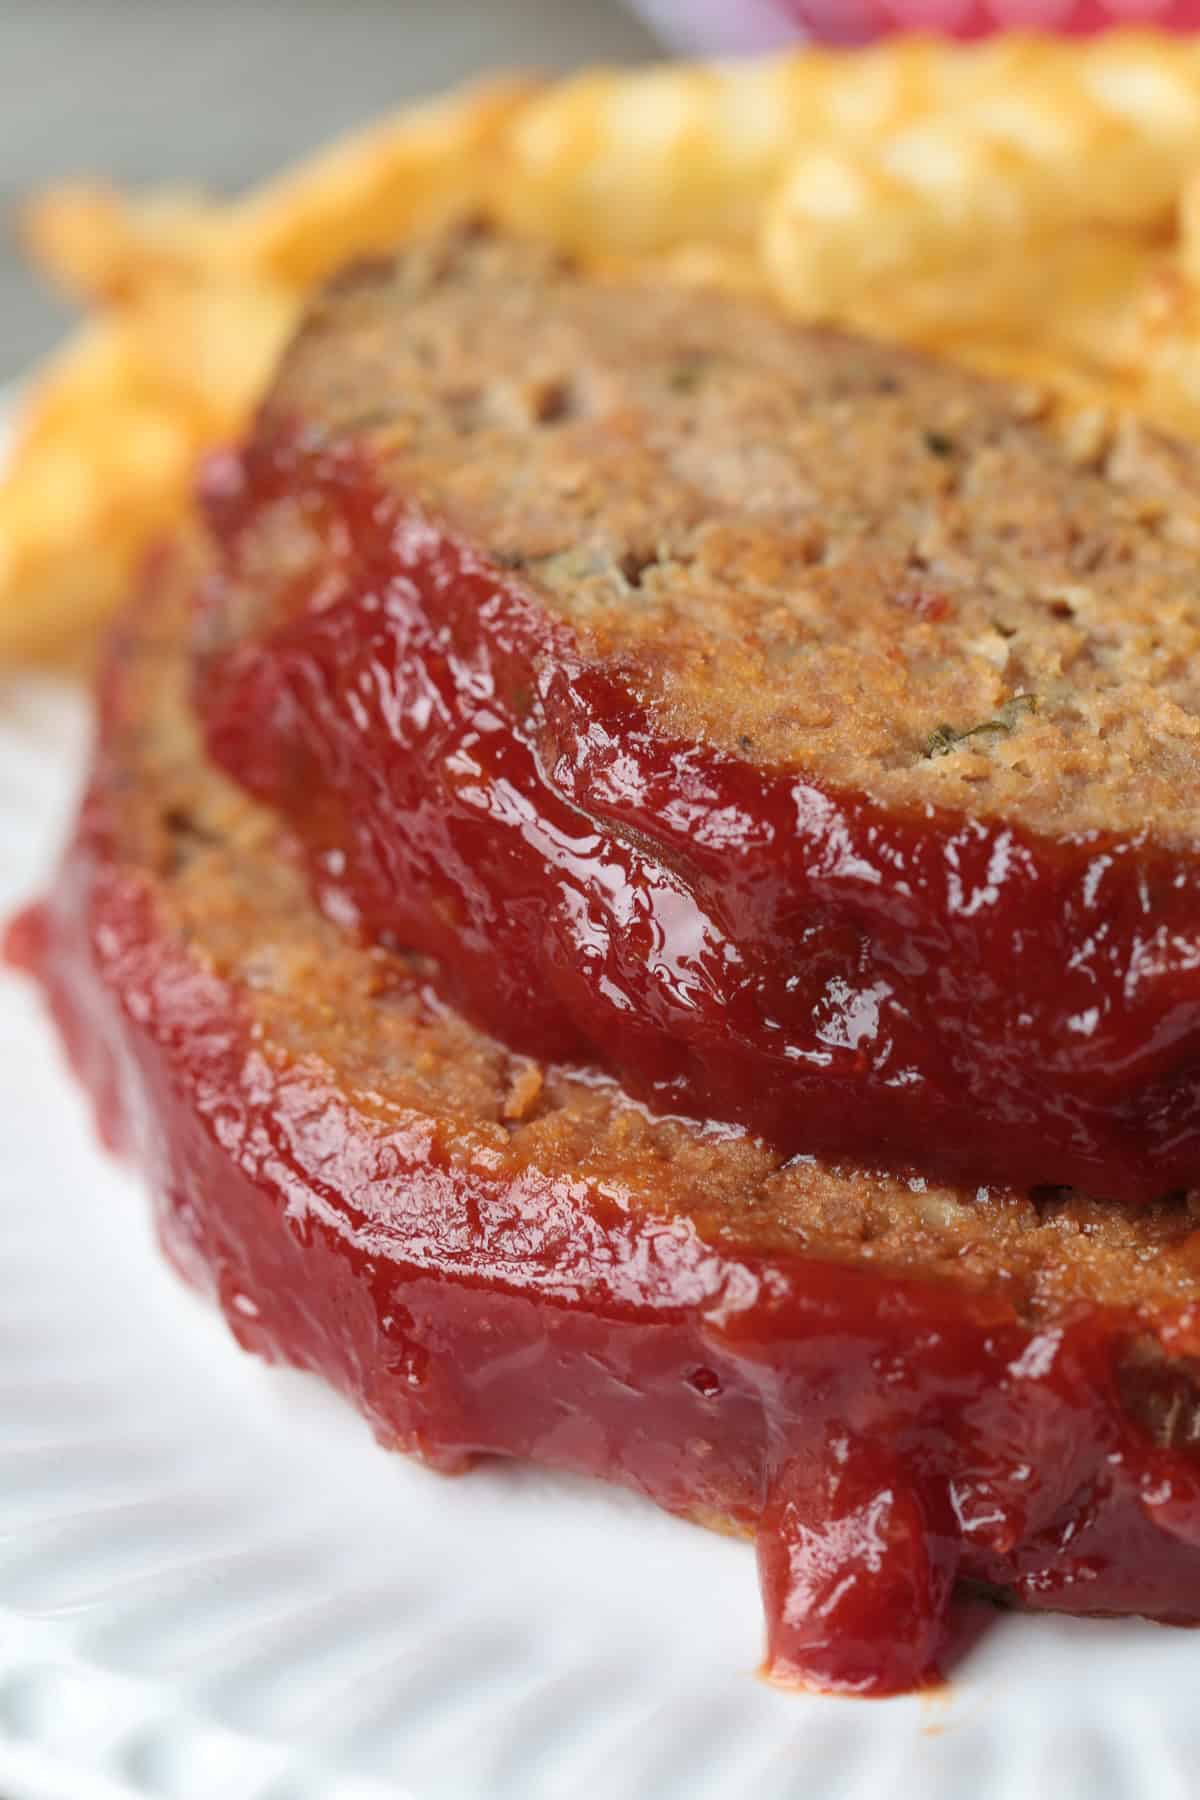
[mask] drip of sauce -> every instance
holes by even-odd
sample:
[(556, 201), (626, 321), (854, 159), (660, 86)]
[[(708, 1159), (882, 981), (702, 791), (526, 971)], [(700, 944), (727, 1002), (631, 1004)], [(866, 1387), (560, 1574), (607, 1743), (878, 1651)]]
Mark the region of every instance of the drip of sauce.
[[(1008, 1298), (964, 1285), (709, 1242), (692, 1219), (645, 1213), (587, 1178), (478, 1167), (431, 1135), (365, 1121), (313, 1057), (298, 1065), (262, 1046), (243, 993), (213, 973), (163, 918), (149, 886), (116, 860), (97, 790), (50, 899), (10, 933), (8, 952), (39, 976), (107, 1139), (132, 1151), (153, 1186), (161, 1240), (178, 1268), (213, 1296), (246, 1349), (320, 1373), (364, 1412), (381, 1441), (455, 1473), (483, 1454), (514, 1455), (628, 1484), (667, 1508), (756, 1538), (767, 1622), (767, 1673), (781, 1682), (872, 1696), (934, 1684), (957, 1628), (955, 1589), (982, 1584), (1031, 1607), (1086, 1613), (1142, 1612), (1181, 1623), (1200, 1621), (1200, 1465), (1184, 1450), (1160, 1447), (1122, 1401), (1123, 1360), (1146, 1327), (1134, 1314), (1081, 1306), (1047, 1325), (1020, 1319)], [(1166, 1348), (1185, 1358), (1200, 1350), (1200, 1319), (1186, 1309), (1159, 1329)]]

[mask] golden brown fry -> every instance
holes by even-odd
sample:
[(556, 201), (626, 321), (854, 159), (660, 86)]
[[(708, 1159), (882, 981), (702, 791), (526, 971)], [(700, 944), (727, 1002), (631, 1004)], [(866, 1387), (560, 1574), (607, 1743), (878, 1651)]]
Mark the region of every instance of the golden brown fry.
[(191, 414), (205, 439), (238, 433), (263, 390), (299, 315), (301, 297), (276, 284), (224, 280), (178, 287), (168, 282), (147, 289), (124, 319), (135, 336), (143, 380), (158, 399)]
[(134, 200), (109, 187), (90, 183), (73, 183), (51, 188), (31, 201), (20, 212), (18, 224), (24, 246), (43, 274), (72, 297), (86, 304), (122, 304), (133, 298), (148, 281), (171, 277), (179, 281), (210, 274), (228, 261), (226, 207), (194, 193), (170, 192)]
[(295, 170), (259, 190), (231, 208), (224, 252), (230, 260), (290, 286), (307, 287), (351, 258), (389, 247), (415, 233), (482, 204), (492, 177), (492, 160), (500, 135), (537, 89), (532, 78), (509, 76), (467, 87), (446, 97), (404, 110), (396, 118), (334, 143)]
[(479, 203), (489, 179), (490, 146), (534, 84), (514, 76), (479, 84), (346, 139), (243, 201), (228, 204), (172, 193), (129, 201), (105, 187), (81, 185), (53, 190), (27, 208), (23, 226), (32, 255), (60, 286), (112, 311), (109, 323), (88, 328), (47, 366), (28, 398), (0, 495), (0, 660), (50, 653), (73, 645), (118, 604), (148, 543), (175, 522), (187, 503), (191, 470), (203, 449), (239, 433), (261, 393), (311, 283), (345, 260)]
[(0, 483), (0, 660), (73, 646), (119, 600), (147, 543), (183, 513), (197, 455), (242, 430), (311, 286), (339, 264), (485, 203), (509, 222), (581, 250), (601, 271), (649, 263), (661, 278), (771, 291), (793, 310), (939, 349), (1098, 409), (1127, 405), (1200, 435), (1200, 175), (1200, 46), (1126, 30), (1084, 46), (1016, 36), (968, 48), (912, 38), (853, 53), (811, 51), (740, 65), (591, 72), (547, 88), (514, 76), (463, 90), (340, 141), (276, 181), (233, 203), (176, 192), (129, 199), (94, 183), (51, 190), (25, 211), (29, 251), (51, 280), (101, 310), (101, 318), (46, 364), (29, 394), (8, 478)]
[(505, 222), (590, 253), (627, 255), (660, 249), (691, 239), (725, 242), (752, 238), (761, 196), (810, 113), (829, 59), (814, 53), (809, 57), (723, 69), (666, 65), (636, 72), (593, 71), (550, 89), (514, 122), (496, 170), (492, 201)]
[(549, 88), (515, 117), (497, 167), (493, 202), (503, 220), (590, 254), (650, 253), (685, 242), (752, 244), (765, 205), (792, 155), (804, 144), (873, 144), (887, 133), (1021, 80), (1027, 63), (1057, 62), (1064, 52), (1048, 41), (1009, 37), (969, 49), (932, 39), (906, 38), (854, 53), (812, 50), (755, 61), (707, 65), (666, 64), (642, 70), (594, 70)]
[(482, 204), (492, 179), (492, 152), (501, 133), (538, 86), (531, 78), (510, 76), (476, 84), (335, 142), (303, 164), (238, 201), (223, 202), (193, 192), (173, 191), (130, 198), (103, 184), (73, 183), (52, 188), (28, 203), (20, 216), (21, 235), (31, 257), (55, 284), (88, 303), (125, 304), (152, 281), (260, 280), (305, 289), (354, 255), (364, 255)]
[(1017, 338), (1005, 340), (986, 333), (979, 337), (967, 335), (954, 341), (953, 356), (964, 365), (1014, 383), (1026, 391), (1028, 416), (1046, 416), (1057, 410), (1106, 406), (1117, 409), (1133, 403), (1132, 391), (1084, 365), (1077, 365), (1044, 348)]
[(954, 316), (957, 277), (984, 262), (1000, 269), (1063, 234), (1098, 228), (1153, 235), (1170, 229), (1182, 182), (1200, 155), (1200, 51), (1140, 32), (1127, 35), (1127, 60), (1121, 60), (1122, 34), (1064, 56), (1031, 57), (1023, 84), (981, 90), (942, 113), (867, 143), (828, 142), (796, 152), (765, 212), (760, 242), (774, 290), (801, 316), (852, 315), (866, 293), (917, 280), (942, 285), (947, 322)]
[(24, 455), (36, 445), (68, 434), (122, 397), (136, 393), (140, 383), (139, 360), (132, 335), (103, 319), (85, 324), (67, 343), (43, 362), (36, 382), (27, 389), (18, 425), (13, 457)]
[(294, 322), (298, 299), (274, 287), (185, 284), (168, 281), (144, 292), (109, 323), (91, 327), (58, 361), (31, 402), (17, 439), (8, 476), (0, 485), (0, 661), (70, 652), (120, 603), (153, 537), (172, 526), (187, 503), (192, 471), (203, 450), (239, 432)]
[(131, 415), (115, 419), (114, 455), (90, 457), (86, 448), (36, 457), (0, 493), (0, 662), (77, 658), (86, 652), (87, 642), (127, 594), (148, 542), (175, 523), (187, 499), (191, 448), (170, 415)]
[(1132, 235), (1083, 230), (1050, 238), (1040, 237), (1004, 259), (987, 259), (931, 277), (917, 271), (883, 287), (866, 286), (854, 304), (838, 310), (839, 320), (878, 335), (952, 353), (957, 343), (990, 338), (999, 344), (1024, 343), (1032, 352), (1057, 355), (1066, 364), (1088, 365), (1099, 375), (1126, 367), (1129, 323), (1148, 278), (1162, 259), (1158, 246)]
[(1200, 291), (1175, 260), (1164, 260), (1147, 283), (1131, 319), (1127, 339), (1127, 363), (1138, 407), (1164, 426), (1188, 435), (1200, 434)]
[(81, 344), (58, 360), (51, 387), (37, 399), (14, 452), (12, 469), (0, 488), (0, 662), (73, 652), (121, 597), (152, 533), (177, 517), (186, 495), (196, 446), (193, 435), (174, 406), (152, 403), (141, 375), (136, 344), (123, 324), (92, 327)]
[(1183, 183), (1178, 204), (1177, 219), (1179, 243), (1179, 264), (1183, 277), (1193, 285), (1200, 287), (1200, 172), (1189, 176)]

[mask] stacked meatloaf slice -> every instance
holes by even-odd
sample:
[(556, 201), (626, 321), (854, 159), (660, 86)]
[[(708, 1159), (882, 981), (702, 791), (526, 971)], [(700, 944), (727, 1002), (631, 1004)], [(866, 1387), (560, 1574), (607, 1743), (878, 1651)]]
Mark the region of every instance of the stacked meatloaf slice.
[(1190, 683), (1198, 471), (1171, 447), (1038, 423), (1038, 399), (850, 339), (801, 332), (740, 300), (581, 277), (549, 253), (480, 235), (453, 236), (344, 278), (314, 309), (247, 448), (207, 471), (208, 531), (164, 560), (110, 651), (93, 785), (55, 893), (13, 936), (42, 979), (109, 1138), (144, 1161), (172, 1258), (215, 1296), (246, 1346), (322, 1372), (361, 1407), (382, 1439), (454, 1469), (480, 1454), (515, 1454), (628, 1482), (669, 1509), (757, 1537), (773, 1670), (829, 1688), (883, 1693), (933, 1676), (964, 1583), (1043, 1607), (1200, 1621), (1200, 1217), (1189, 1196), (1197, 1146), (1200, 916), (1188, 792), (1200, 755)]
[(600, 1060), (653, 1107), (742, 1123), (785, 1151), (854, 1157), (969, 1182), (1069, 1183), (1137, 1202), (1192, 1184), (1200, 1155), (1200, 860), (1194, 798), (1200, 778), (1200, 464), (1134, 433), (1056, 435), (1029, 417), (1039, 400), (901, 353), (794, 327), (737, 299), (585, 280), (546, 252), (480, 238), (451, 240), (346, 278), (319, 304), (289, 358), (246, 457), (215, 472), (211, 509), (223, 567), (210, 604), (201, 695), (211, 753), (300, 831), (322, 895), (377, 941), (415, 946), (440, 958), (454, 1003), (530, 1055)]

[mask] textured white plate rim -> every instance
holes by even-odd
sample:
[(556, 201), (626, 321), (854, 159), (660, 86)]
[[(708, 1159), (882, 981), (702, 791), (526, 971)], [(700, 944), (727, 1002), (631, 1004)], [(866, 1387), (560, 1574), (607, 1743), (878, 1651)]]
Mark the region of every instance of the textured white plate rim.
[[(600, 1794), (638, 1800), (849, 1795), (1167, 1797), (1194, 1794), (1200, 1735), (1189, 1674), (1200, 1666), (1197, 1639), (1138, 1623), (1001, 1618), (940, 1697), (869, 1704), (780, 1695), (752, 1677), (760, 1641), (754, 1567), (749, 1549), (681, 1525), (625, 1494), (503, 1465), (451, 1484), (377, 1450), (352, 1414), (307, 1378), (262, 1368), (236, 1350), (217, 1319), (182, 1289), (156, 1256), (138, 1184), (95, 1149), (87, 1116), (31, 992), (7, 972), (0, 977), (0, 1108), (5, 1148), (0, 1217), (0, 1794), (7, 1800), (403, 1800), (520, 1800)], [(0, 915), (45, 879), (68, 816), (87, 734), (82, 697), (48, 679), (0, 683)]]

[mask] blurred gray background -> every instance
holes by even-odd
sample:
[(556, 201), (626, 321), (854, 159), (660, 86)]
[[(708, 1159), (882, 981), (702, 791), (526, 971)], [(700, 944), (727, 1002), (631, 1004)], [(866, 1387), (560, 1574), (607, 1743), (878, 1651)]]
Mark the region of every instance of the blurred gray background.
[(441, 88), (468, 74), (507, 64), (561, 69), (587, 60), (633, 61), (655, 53), (652, 39), (615, 0), (0, 0), (0, 335), (0, 384), (13, 378), (60, 333), (68, 319), (25, 272), (11, 237), (11, 212), (22, 193), (47, 181), (80, 173), (103, 174), (127, 184), (180, 181), (232, 190), (253, 181), (337, 132), (406, 98)]

